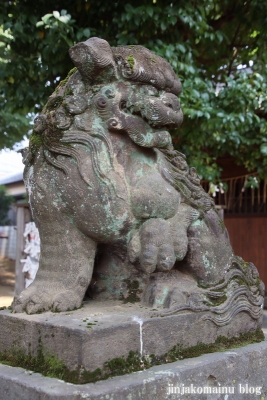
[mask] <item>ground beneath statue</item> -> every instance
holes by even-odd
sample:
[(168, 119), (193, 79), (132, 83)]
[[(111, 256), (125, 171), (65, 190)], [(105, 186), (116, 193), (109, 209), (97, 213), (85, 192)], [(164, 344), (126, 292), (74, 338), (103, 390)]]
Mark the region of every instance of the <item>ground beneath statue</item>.
[(15, 260), (5, 259), (0, 259), (0, 307), (6, 306), (10, 306), (13, 299), (14, 294), (15, 278)]

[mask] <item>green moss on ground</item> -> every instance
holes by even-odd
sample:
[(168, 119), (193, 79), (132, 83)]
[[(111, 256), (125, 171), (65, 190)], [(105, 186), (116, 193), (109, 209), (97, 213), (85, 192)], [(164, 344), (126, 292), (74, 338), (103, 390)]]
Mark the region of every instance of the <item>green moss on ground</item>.
[(115, 358), (105, 363), (102, 370), (99, 368), (93, 371), (87, 371), (81, 366), (75, 370), (69, 370), (62, 361), (58, 360), (54, 355), (44, 354), (43, 350), (43, 346), (40, 339), (40, 346), (37, 355), (33, 356), (25, 351), (14, 349), (8, 352), (7, 351), (0, 353), (0, 363), (11, 366), (24, 368), (41, 374), (45, 376), (60, 379), (75, 384), (81, 384), (90, 383), (106, 379), (110, 377), (122, 375), (150, 368), (155, 365), (159, 365), (168, 363), (183, 359), (195, 357), (208, 353), (223, 351), (233, 348), (241, 347), (253, 343), (257, 343), (264, 340), (264, 334), (260, 328), (254, 332), (244, 333), (237, 337), (230, 338), (219, 336), (213, 344), (206, 344), (200, 343), (193, 347), (185, 348), (179, 344), (175, 346), (168, 352), (164, 355), (159, 357), (153, 354), (148, 357), (140, 357), (139, 352), (130, 351), (128, 357)]

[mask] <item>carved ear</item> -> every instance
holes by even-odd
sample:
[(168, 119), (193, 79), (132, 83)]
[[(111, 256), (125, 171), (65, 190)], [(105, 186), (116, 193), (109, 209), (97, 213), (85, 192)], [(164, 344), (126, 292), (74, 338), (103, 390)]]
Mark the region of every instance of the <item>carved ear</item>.
[(72, 60), (82, 76), (83, 80), (96, 83), (108, 82), (109, 81), (117, 80), (116, 68), (115, 63), (111, 49), (107, 41), (96, 37), (93, 37), (84, 42), (81, 42), (69, 49), (69, 53)]

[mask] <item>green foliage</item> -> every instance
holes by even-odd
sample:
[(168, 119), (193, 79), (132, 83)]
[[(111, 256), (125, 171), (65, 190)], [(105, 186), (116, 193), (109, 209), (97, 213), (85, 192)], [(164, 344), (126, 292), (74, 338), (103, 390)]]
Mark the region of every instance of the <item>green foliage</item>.
[(6, 190), (5, 186), (1, 185), (0, 186), (0, 225), (3, 226), (8, 225), (10, 221), (8, 219), (7, 215), (11, 205), (14, 201), (14, 199), (13, 197), (6, 194)]
[(259, 184), (257, 177), (253, 176), (249, 176), (247, 179), (247, 180), (244, 186), (246, 187), (244, 188), (248, 188), (250, 187), (252, 189), (258, 188)]
[(196, 167), (201, 176), (210, 181), (215, 181), (221, 173), (216, 160), (225, 154), (233, 156), (238, 164), (242, 164), (250, 171), (258, 171), (260, 177), (267, 178), (267, 102), (266, 65), (267, 61), (266, 38), (266, 27), (267, 3), (260, 0), (245, 2), (241, 0), (201, 0), (194, 2), (183, 0), (176, 2), (169, 0), (132, 0), (130, 4), (120, 0), (113, 2), (105, 0), (100, 4), (86, 0), (28, 1), (19, 0), (15, 2), (2, 1), (0, 5), (0, 88), (0, 147), (10, 147), (28, 131), (30, 116), (34, 113), (38, 113), (59, 82), (73, 66), (68, 55), (68, 47), (92, 36), (99, 36), (109, 41), (112, 46), (142, 44), (169, 61), (183, 82), (183, 91), (180, 98), (185, 117), (181, 128), (172, 132), (176, 147), (187, 155), (189, 164)]

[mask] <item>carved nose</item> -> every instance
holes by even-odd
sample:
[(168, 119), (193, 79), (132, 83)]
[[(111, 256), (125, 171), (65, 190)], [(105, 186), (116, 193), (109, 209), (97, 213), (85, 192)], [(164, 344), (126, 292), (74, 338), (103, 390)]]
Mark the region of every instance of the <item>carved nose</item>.
[(85, 81), (89, 81), (92, 83), (96, 81), (97, 78), (99, 82), (105, 82), (108, 76), (110, 80), (116, 80), (116, 70), (113, 55), (111, 48), (108, 43), (104, 40), (96, 37), (93, 37), (84, 42), (81, 42), (70, 48), (69, 51), (70, 56), (73, 62), (78, 69), (82, 76)]
[(163, 101), (165, 106), (173, 110), (174, 111), (179, 111), (180, 109), (180, 103), (178, 99), (176, 98), (168, 98), (164, 101)]

